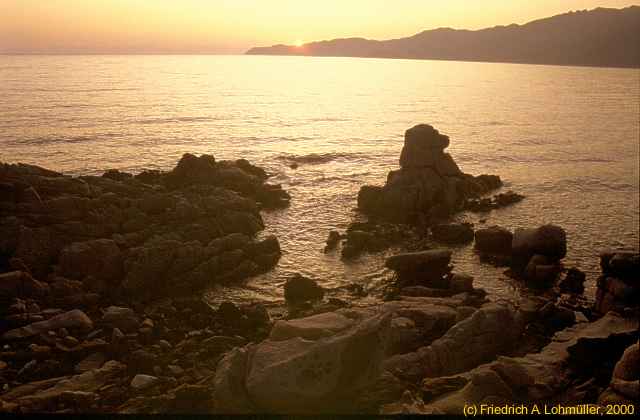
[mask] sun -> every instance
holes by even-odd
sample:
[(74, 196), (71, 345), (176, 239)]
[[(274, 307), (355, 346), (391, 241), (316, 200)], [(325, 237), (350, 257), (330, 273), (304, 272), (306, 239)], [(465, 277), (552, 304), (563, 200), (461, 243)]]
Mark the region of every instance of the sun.
[(302, 47), (304, 45), (304, 41), (300, 40), (296, 40), (294, 44), (297, 47)]

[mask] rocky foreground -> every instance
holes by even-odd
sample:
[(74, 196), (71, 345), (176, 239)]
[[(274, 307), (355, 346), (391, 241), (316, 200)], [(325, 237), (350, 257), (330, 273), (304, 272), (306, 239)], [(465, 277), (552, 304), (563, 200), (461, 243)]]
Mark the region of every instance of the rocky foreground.
[[(353, 225), (345, 234), (331, 233), (326, 252), (341, 246), (344, 257), (375, 251), (413, 235), (429, 235), (444, 247), (394, 255), (385, 264), (395, 275), (382, 303), (369, 307), (352, 306), (350, 302), (330, 297), (315, 281), (297, 275), (285, 284), (288, 317), (274, 322), (264, 306), (250, 302), (239, 306), (227, 302), (213, 309), (200, 298), (199, 290), (214, 283), (236, 283), (272, 268), (281, 256), (277, 238), (255, 239), (264, 226), (259, 211), (288, 205), (289, 195), (278, 186), (267, 184), (268, 174), (246, 161), (216, 162), (212, 156), (185, 155), (171, 172), (148, 171), (135, 175), (110, 170), (101, 176), (71, 177), (31, 165), (0, 165), (0, 366), (0, 413), (280, 413), (461, 414), (465, 404), (480, 403), (632, 404), (639, 399), (640, 355), (638, 326), (640, 294), (638, 252), (614, 251), (604, 253), (596, 303), (583, 299), (585, 274), (563, 266), (568, 244), (564, 229), (551, 225), (512, 231), (496, 226), (475, 230), (473, 226), (447, 222), (447, 217), (460, 210), (487, 211), (522, 200), (516, 193), (483, 196), (500, 185), (499, 177), (464, 175), (445, 150), (450, 140), (428, 125), (408, 130), (399, 171), (392, 172), (385, 187), (363, 187), (358, 202), (370, 221)], [(457, 273), (446, 244), (473, 242), (482, 261), (505, 267), (533, 293), (519, 303), (491, 302), (468, 273)], [(356, 296), (363, 291), (354, 286), (349, 293)]]

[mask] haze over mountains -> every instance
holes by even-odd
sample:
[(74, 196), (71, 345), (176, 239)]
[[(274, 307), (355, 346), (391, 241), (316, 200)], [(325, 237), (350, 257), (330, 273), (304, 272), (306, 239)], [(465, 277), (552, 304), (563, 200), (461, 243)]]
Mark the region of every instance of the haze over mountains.
[(286, 55), (420, 59), (497, 62), (614, 67), (640, 67), (640, 6), (633, 6), (622, 9), (598, 8), (593, 10), (572, 12), (534, 21), (523, 25), (498, 26), (475, 31), (444, 28), (425, 31), (410, 37), (383, 41), (354, 38), (339, 39), (309, 43), (301, 46), (278, 45), (253, 48), (245, 53), (251, 55)]

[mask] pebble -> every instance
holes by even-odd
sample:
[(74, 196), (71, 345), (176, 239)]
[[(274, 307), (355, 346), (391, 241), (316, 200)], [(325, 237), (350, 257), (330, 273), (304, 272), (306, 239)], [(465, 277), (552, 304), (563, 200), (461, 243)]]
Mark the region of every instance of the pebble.
[(142, 390), (147, 389), (153, 386), (158, 383), (159, 379), (157, 377), (143, 374), (137, 374), (132, 380), (130, 385), (133, 389), (138, 390)]
[(68, 347), (76, 347), (78, 344), (79, 346), (79, 340), (72, 336), (67, 335), (63, 340), (63, 343)]
[(179, 377), (183, 375), (184, 373), (184, 368), (183, 370), (180, 366), (174, 365), (169, 365), (167, 368), (172, 375), (176, 377)]

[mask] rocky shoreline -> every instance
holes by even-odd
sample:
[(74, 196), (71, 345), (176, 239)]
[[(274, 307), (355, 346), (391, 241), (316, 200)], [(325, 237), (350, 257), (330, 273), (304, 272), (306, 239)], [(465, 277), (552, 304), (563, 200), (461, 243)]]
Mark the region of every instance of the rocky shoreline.
[[(328, 295), (315, 281), (296, 275), (285, 284), (286, 317), (274, 321), (265, 306), (251, 302), (239, 306), (228, 301), (213, 309), (203, 301), (200, 291), (211, 284), (235, 284), (275, 267), (281, 254), (277, 237), (256, 238), (264, 226), (260, 212), (287, 206), (291, 197), (278, 185), (268, 184), (268, 173), (244, 160), (218, 162), (211, 156), (185, 155), (170, 172), (146, 171), (136, 175), (110, 170), (99, 176), (70, 177), (37, 166), (0, 163), (0, 413), (182, 413), (237, 414), (270, 413), (297, 414), (462, 414), (463, 404), (484, 403), (633, 404), (638, 398), (640, 265), (638, 251), (612, 251), (601, 254), (602, 273), (595, 304), (583, 299), (585, 274), (561, 264), (568, 247), (565, 230), (553, 225), (510, 231), (497, 226), (480, 228), (450, 221), (450, 216), (461, 211), (487, 212), (524, 199), (513, 191), (486, 197), (503, 184), (498, 176), (464, 174), (445, 150), (451, 139), (426, 124), (407, 130), (399, 170), (391, 172), (384, 187), (363, 186), (358, 196), (358, 209), (370, 219), (329, 235), (325, 252), (339, 249), (346, 260), (399, 243), (414, 251), (388, 257), (386, 267), (395, 273), (382, 302), (365, 308)], [(484, 290), (475, 288), (473, 273), (457, 273), (447, 244), (473, 243), (482, 261), (507, 268), (509, 274), (537, 293), (521, 302), (490, 302)], [(344, 296), (358, 296), (364, 292), (354, 284)], [(425, 237), (442, 245), (436, 249), (424, 246)]]

